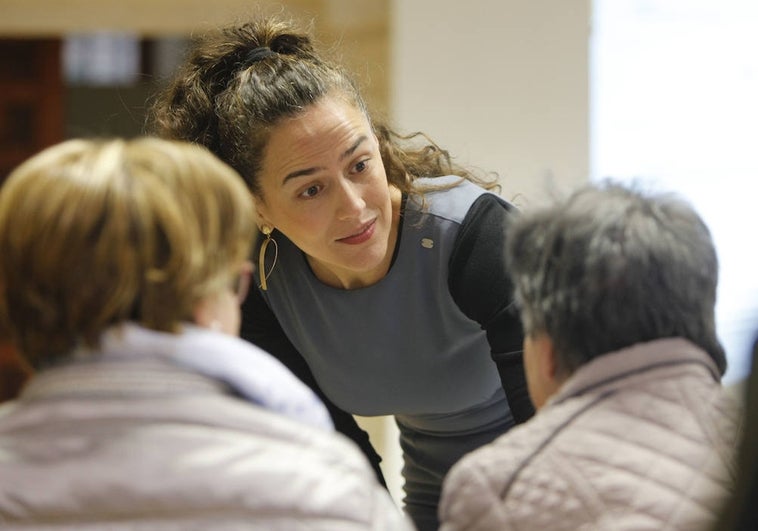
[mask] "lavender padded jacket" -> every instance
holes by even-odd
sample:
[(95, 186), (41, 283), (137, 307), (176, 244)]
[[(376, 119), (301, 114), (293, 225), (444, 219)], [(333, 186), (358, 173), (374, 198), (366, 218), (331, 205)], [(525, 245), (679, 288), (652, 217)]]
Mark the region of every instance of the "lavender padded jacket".
[(718, 370), (709, 355), (684, 339), (661, 339), (604, 355), (579, 368), (531, 421), (510, 431), (489, 445), (467, 455), (454, 466), (444, 482), (440, 513), (443, 531), (466, 530), (687, 530), (709, 529), (731, 489), (735, 476), (733, 457), (741, 430), (740, 403), (720, 386)]
[(239, 339), (196, 329), (176, 337), (127, 326), (125, 341), (105, 341), (105, 349), (97, 356), (39, 373), (27, 386), (18, 400), (0, 407), (0, 529), (7, 530), (210, 530), (408, 530), (413, 529), (377, 481), (365, 457), (352, 442), (332, 430), (327, 413), (310, 391), (268, 355)]

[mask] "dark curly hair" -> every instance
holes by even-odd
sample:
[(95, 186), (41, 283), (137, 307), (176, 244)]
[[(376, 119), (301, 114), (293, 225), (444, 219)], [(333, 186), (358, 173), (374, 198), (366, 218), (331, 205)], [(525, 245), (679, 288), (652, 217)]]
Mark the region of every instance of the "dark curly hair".
[(264, 151), (272, 129), (284, 118), (295, 116), (328, 95), (342, 97), (366, 113), (378, 138), (381, 154), (389, 182), (405, 193), (422, 192), (414, 187), (415, 178), (457, 175), (489, 189), (498, 188), (496, 176), (484, 176), (454, 163), (449, 153), (420, 132), (404, 135), (398, 134), (385, 124), (372, 119), (356, 83), (342, 67), (318, 54), (310, 36), (288, 21), (265, 17), (253, 21), (220, 29), (196, 40), (187, 59), (165, 89), (154, 96), (148, 115), (147, 129), (149, 133), (166, 138), (189, 141), (205, 146), (238, 171), (254, 194), (262, 195), (258, 179)]

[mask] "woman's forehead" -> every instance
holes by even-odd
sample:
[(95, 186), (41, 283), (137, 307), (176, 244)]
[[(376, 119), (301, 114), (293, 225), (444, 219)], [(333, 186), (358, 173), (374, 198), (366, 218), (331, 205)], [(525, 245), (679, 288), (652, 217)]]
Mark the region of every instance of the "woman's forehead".
[(302, 172), (314, 167), (337, 162), (354, 152), (364, 141), (372, 136), (370, 124), (364, 112), (353, 105), (340, 99), (329, 98), (318, 102), (308, 107), (299, 115), (280, 122), (272, 131), (264, 154), (263, 165), (264, 173), (275, 174), (283, 179), (292, 172)]

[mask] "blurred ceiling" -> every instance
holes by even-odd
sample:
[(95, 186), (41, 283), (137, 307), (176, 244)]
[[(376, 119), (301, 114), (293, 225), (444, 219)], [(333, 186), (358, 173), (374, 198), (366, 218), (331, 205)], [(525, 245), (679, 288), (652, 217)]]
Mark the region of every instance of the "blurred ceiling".
[(302, 19), (316, 19), (321, 24), (346, 28), (373, 26), (386, 23), (389, 0), (289, 0), (285, 2), (266, 0), (52, 0), (0, 0), (0, 36), (7, 37), (31, 36), (38, 37), (49, 37), (67, 33), (109, 30), (134, 32), (147, 36), (172, 35), (186, 35), (201, 29), (216, 26), (260, 12), (283, 12)]
[(335, 49), (339, 54), (338, 59), (354, 72), (364, 88), (364, 94), (379, 112), (386, 112), (388, 101), (389, 42), (390, 0), (289, 0), (283, 1), (261, 0), (0, 0), (0, 38), (54, 38), (77, 33), (104, 32), (126, 32), (149, 38), (195, 35), (226, 24), (247, 19), (262, 13), (279, 13), (305, 24), (313, 23), (313, 33), (322, 44)]

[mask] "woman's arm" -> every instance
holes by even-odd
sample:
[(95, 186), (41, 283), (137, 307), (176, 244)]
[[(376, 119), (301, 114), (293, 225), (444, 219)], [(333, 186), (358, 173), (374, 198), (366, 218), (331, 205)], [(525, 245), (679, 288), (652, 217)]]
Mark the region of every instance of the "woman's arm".
[(514, 418), (517, 423), (524, 422), (534, 414), (534, 408), (528, 394), (523, 363), (523, 330), (518, 313), (513, 303), (513, 288), (507, 274), (504, 257), (505, 241), (505, 229), (510, 218), (517, 213), (515, 207), (493, 194), (484, 194), (474, 202), (461, 225), (449, 263), (450, 270), (448, 283), (452, 297), (466, 315), (480, 324), (485, 331), (490, 345), (492, 358), (495, 362)]
[(320, 388), (305, 360), (288, 339), (275, 316), (257, 289), (253, 288), (242, 307), (242, 321), (240, 335), (243, 339), (251, 342), (272, 355), (285, 365), (295, 376), (311, 388), (324, 403), (329, 412), (336, 429), (354, 441), (367, 457), (373, 468), (380, 483), (386, 487), (386, 483), (380, 468), (381, 458), (372, 446), (367, 433), (360, 428), (352, 415), (339, 408), (328, 399)]

